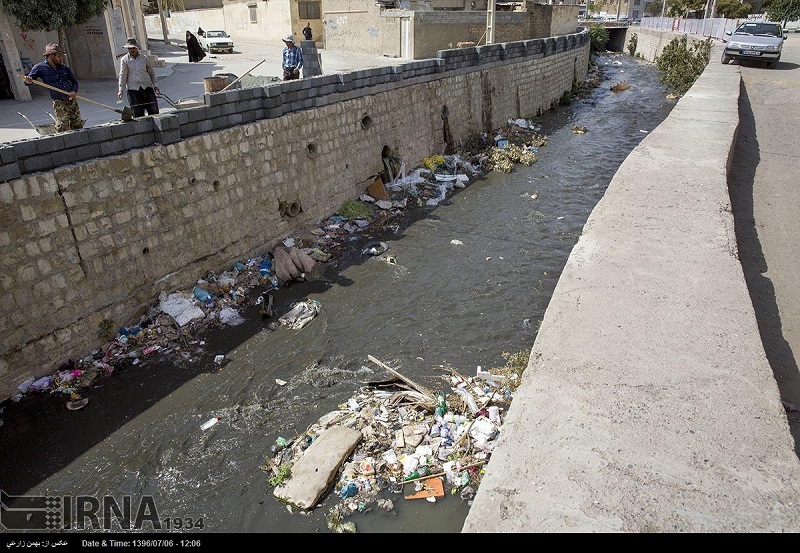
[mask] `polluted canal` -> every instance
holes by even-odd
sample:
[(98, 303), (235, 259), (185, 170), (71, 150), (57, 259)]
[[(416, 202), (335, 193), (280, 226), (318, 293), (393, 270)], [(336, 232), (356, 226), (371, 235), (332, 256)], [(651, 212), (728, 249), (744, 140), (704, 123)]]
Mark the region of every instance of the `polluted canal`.
[[(453, 187), (437, 205), (415, 206), (377, 232), (353, 232), (339, 256), (318, 264), (323, 269), (263, 296), (270, 304), (251, 302), (237, 312), (244, 319), (187, 339), (180, 353), (149, 350), (143, 362), (130, 363), (82, 390), (67, 409), (63, 396), (39, 390), (2, 406), (0, 436), (1, 490), (10, 495), (113, 497), (118, 504), (131, 497), (134, 518), (142, 497), (151, 498), (166, 531), (244, 532), (459, 532), (513, 394), (512, 360), (524, 366), (559, 275), (590, 214), (622, 161), (668, 114), (676, 100), (666, 99), (655, 66), (625, 55), (607, 54), (594, 58), (602, 71), (599, 84), (531, 122), (541, 137), (534, 163), (472, 176), (465, 188)], [(327, 491), (306, 510), (284, 504), (273, 493), (275, 484), (286, 484), (292, 476), (278, 465), (315, 446), (312, 429), (322, 416), (350, 422), (361, 409), (371, 419), (358, 447), (346, 451)], [(442, 471), (441, 487), (401, 482), (426, 470)], [(306, 319), (278, 320), (299, 305), (310, 310)], [(380, 403), (392, 394), (413, 402)], [(377, 430), (393, 437), (388, 443), (369, 434)], [(610, 88), (624, 79), (629, 88), (616, 92)], [(408, 384), (399, 395), (391, 382)], [(264, 288), (254, 288), (244, 293), (258, 296)], [(467, 419), (470, 439), (461, 439)], [(434, 436), (436, 451), (424, 450)], [(22, 527), (36, 530), (35, 519)], [(487, 433), (476, 438), (480, 426)]]

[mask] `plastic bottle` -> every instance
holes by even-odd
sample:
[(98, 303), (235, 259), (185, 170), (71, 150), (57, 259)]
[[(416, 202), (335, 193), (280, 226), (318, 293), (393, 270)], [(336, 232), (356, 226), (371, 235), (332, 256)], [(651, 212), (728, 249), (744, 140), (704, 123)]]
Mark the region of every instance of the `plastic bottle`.
[(442, 409), (443, 414), (447, 412), (447, 406), (444, 393), (440, 391), (437, 395), (438, 406)]
[(414, 471), (404, 478), (404, 481), (407, 482), (428, 475), (428, 468), (424, 466)]
[(222, 419), (219, 417), (213, 417), (207, 421), (202, 424), (201, 427), (202, 430), (206, 430), (210, 428), (219, 422)]

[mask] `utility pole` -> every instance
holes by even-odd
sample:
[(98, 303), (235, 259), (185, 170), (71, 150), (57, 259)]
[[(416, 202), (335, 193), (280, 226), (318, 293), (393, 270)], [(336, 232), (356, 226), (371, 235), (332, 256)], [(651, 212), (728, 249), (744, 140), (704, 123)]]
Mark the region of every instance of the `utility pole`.
[(493, 44), (495, 39), (495, 0), (488, 0), (487, 5), (487, 12), (486, 35), (486, 44)]
[(166, 21), (165, 19), (163, 5), (161, 0), (157, 0), (157, 6), (161, 23), (163, 37), (165, 46), (171, 44), (169, 38)]

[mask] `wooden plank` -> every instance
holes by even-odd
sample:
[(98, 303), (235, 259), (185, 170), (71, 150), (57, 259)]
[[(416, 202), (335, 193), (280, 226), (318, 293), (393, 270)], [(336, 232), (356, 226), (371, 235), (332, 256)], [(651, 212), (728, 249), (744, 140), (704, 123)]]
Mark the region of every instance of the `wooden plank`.
[[(444, 497), (444, 487), (442, 478), (438, 477), (430, 478), (424, 481), (424, 488), (419, 492), (408, 494), (404, 494), (405, 499), (409, 500), (414, 499), (421, 499), (431, 497)], [(409, 484), (405, 487), (415, 490), (415, 484)]]

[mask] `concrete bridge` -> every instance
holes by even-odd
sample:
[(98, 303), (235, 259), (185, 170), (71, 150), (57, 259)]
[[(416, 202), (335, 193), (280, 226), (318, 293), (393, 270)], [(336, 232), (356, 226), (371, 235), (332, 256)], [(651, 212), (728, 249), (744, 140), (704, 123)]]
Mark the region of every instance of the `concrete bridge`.
[(609, 40), (607, 48), (612, 51), (625, 51), (625, 47), (627, 38), (628, 30), (630, 27), (630, 23), (617, 21), (598, 21), (586, 20), (578, 22), (578, 29), (588, 28), (590, 24), (600, 24), (607, 28), (609, 33)]
[[(705, 72), (667, 118), (625, 160), (587, 222), (559, 280), (532, 349), (530, 360), (462, 532), (797, 532), (800, 528), (800, 466), (782, 398), (798, 394), (797, 364), (788, 352), (786, 369), (770, 367), (737, 247), (728, 178), (739, 126), (739, 102), (748, 103), (747, 92), (741, 87), (740, 66), (721, 66), (719, 43)], [(788, 129), (800, 119), (797, 102), (800, 41), (787, 42), (781, 74), (761, 67), (764, 94), (750, 96), (766, 119), (756, 119), (746, 139), (754, 167), (743, 171), (757, 182), (781, 180), (797, 168), (800, 144)], [(798, 261), (792, 228), (778, 231), (772, 260)], [(797, 194), (790, 185), (775, 186), (764, 203), (785, 203), (787, 212), (796, 213)], [(787, 289), (775, 292), (785, 298), (784, 327), (790, 333), (797, 301), (791, 278)], [(639, 44), (670, 41), (669, 33), (659, 38), (639, 29)], [(781, 226), (762, 219), (757, 228)], [(780, 106), (783, 121), (776, 122), (773, 110)], [(784, 220), (791, 226), (796, 217), (788, 214)], [(788, 334), (789, 347), (798, 341)]]

